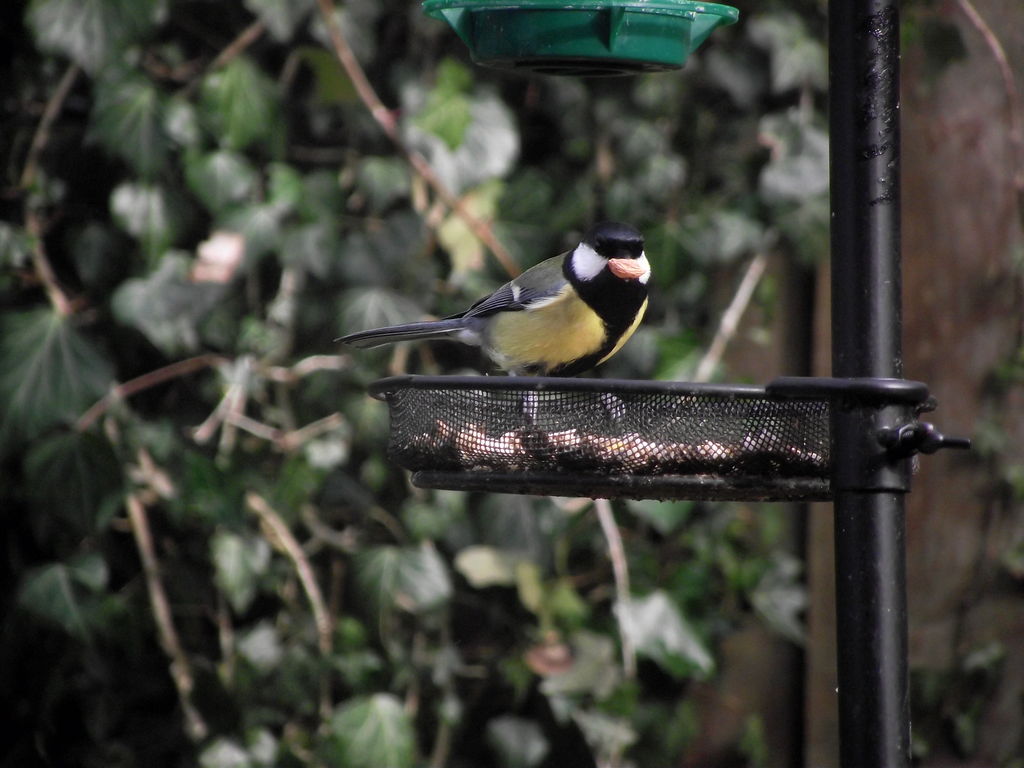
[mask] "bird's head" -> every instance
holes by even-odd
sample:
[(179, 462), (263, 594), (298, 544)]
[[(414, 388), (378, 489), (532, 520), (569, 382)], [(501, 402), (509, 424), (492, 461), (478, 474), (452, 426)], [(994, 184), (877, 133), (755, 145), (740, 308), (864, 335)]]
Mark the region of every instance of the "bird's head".
[(615, 222), (602, 222), (591, 227), (571, 255), (571, 270), (580, 281), (587, 282), (593, 280), (606, 271), (618, 279), (646, 284), (651, 274), (650, 266), (644, 252), (643, 236), (631, 226)]

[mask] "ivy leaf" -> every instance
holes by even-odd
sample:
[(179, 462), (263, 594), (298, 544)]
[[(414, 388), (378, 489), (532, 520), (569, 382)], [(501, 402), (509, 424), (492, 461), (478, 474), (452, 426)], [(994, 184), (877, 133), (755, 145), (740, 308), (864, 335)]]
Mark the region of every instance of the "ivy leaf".
[(620, 668), (615, 659), (615, 645), (609, 637), (581, 630), (572, 635), (573, 663), (567, 670), (542, 680), (540, 689), (546, 696), (563, 699), (567, 697), (592, 696), (599, 700), (608, 698), (621, 680)]
[(549, 743), (538, 724), (533, 721), (513, 716), (503, 716), (491, 720), (487, 726), (487, 741), (497, 754), (502, 768), (533, 768), (543, 761), (549, 750)]
[(247, 56), (239, 56), (224, 67), (206, 77), (202, 85), (201, 106), (206, 119), (215, 133), (221, 137), (221, 144), (229, 149), (242, 150), (256, 143), (268, 143), (275, 133), (280, 120), (276, 85)]
[(511, 170), (519, 154), (520, 138), (514, 115), (496, 94), (484, 93), (474, 97), (470, 107), (472, 121), (466, 131), (464, 139), (455, 154), (455, 159), (461, 188), (467, 188), (492, 178), (503, 177)]
[(738, 106), (748, 110), (754, 109), (759, 95), (765, 91), (768, 74), (755, 58), (758, 52), (754, 49), (724, 51), (720, 49), (710, 49), (702, 58), (703, 69), (709, 80), (727, 92)]
[(238, 653), (261, 672), (268, 673), (277, 667), (286, 652), (278, 630), (271, 622), (265, 620), (258, 623), (242, 635), (238, 643)]
[(84, 536), (98, 530), (107, 523), (115, 507), (103, 504), (120, 490), (121, 478), (118, 460), (110, 444), (100, 435), (71, 432), (55, 435), (33, 444), (25, 460), (25, 472), (39, 513), (58, 519)]
[(628, 719), (622, 717), (618, 717), (599, 711), (580, 710), (571, 712), (573, 720), (579, 728), (587, 742), (598, 756), (605, 758), (599, 760), (600, 765), (610, 762), (607, 756), (620, 755), (637, 740), (638, 736)]
[(769, 51), (771, 62), (771, 79), (773, 92), (778, 93), (805, 86), (811, 86), (823, 90), (827, 84), (827, 51), (820, 41), (809, 36), (803, 21), (796, 14), (783, 12), (756, 16), (747, 25), (751, 39), (759, 46)]
[(828, 189), (829, 173), (829, 146), (827, 132), (802, 119), (798, 112), (792, 112), (766, 116), (760, 121), (759, 130), (764, 140), (775, 148), (770, 161), (763, 169), (759, 181), (759, 187), (766, 201), (773, 203), (792, 201), (798, 202), (817, 197), (825, 198)]
[(541, 579), (540, 569), (537, 563), (524, 560), (517, 562), (514, 572), (519, 600), (523, 606), (544, 620), (546, 613), (544, 584)]
[(6, 270), (23, 268), (28, 264), (31, 258), (31, 247), (30, 238), (24, 230), (4, 222), (0, 222), (0, 268)]
[(199, 768), (252, 768), (252, 763), (249, 755), (236, 741), (222, 737), (215, 740), (206, 747), (199, 756)]
[(371, 209), (378, 213), (383, 211), (394, 202), (407, 196), (411, 187), (407, 163), (399, 158), (369, 156), (360, 163), (358, 174), (358, 187), (366, 195)]
[(415, 320), (421, 316), (423, 310), (407, 297), (394, 291), (377, 288), (352, 289), (343, 293), (339, 303), (341, 310), (341, 332), (345, 333)]
[(493, 586), (512, 586), (517, 584), (517, 564), (521, 559), (493, 547), (478, 545), (463, 548), (456, 556), (454, 562), (456, 568), (473, 588), (481, 589)]
[[(341, 30), (358, 61), (365, 66), (374, 60), (377, 48), (377, 36), (365, 32), (376, 28), (378, 18), (385, 9), (385, 4), (375, 0), (348, 0), (343, 6), (334, 9), (333, 14), (340, 26)], [(310, 35), (326, 49), (331, 49), (330, 34), (322, 14), (316, 13), (309, 26)]]
[(192, 192), (215, 214), (232, 205), (243, 201), (250, 196), (255, 188), (258, 178), (256, 171), (244, 156), (230, 150), (220, 150), (203, 155), (187, 157), (185, 166), (186, 180)]
[(278, 740), (269, 729), (265, 728), (251, 729), (246, 735), (246, 745), (254, 768), (275, 768), (279, 763), (280, 746)]
[[(462, 216), (452, 213), (447, 216), (438, 229), (438, 240), (451, 257), (453, 282), (462, 283), (469, 274), (480, 272), (483, 267), (485, 250), (482, 244)], [(499, 200), (504, 189), (501, 181), (493, 180), (480, 185), (463, 198), (463, 204), (470, 213), (479, 220), (492, 220), (497, 212)]]
[(269, 164), (266, 168), (267, 178), (267, 197), (269, 201), (287, 211), (296, 210), (303, 202), (304, 193), (303, 184), (303, 177), (297, 169), (285, 163), (278, 162)]
[(804, 629), (801, 617), (807, 606), (806, 590), (800, 580), (802, 568), (799, 559), (779, 553), (776, 557), (772, 565), (763, 575), (750, 596), (751, 602), (757, 612), (770, 627), (795, 643), (800, 644), (804, 643)]
[(581, 597), (568, 578), (560, 578), (551, 585), (545, 597), (546, 608), (558, 621), (562, 626), (580, 626), (589, 614), (589, 606)]
[(308, 16), (313, 7), (313, 0), (244, 0), (245, 7), (263, 21), (271, 35), (280, 42), (286, 42), (291, 39), (297, 26)]
[(232, 209), (222, 217), (222, 225), (224, 229), (240, 233), (246, 239), (246, 260), (254, 260), (278, 247), (282, 233), (282, 221), (287, 213), (286, 207), (274, 202), (248, 204)]
[(395, 285), (401, 277), (406, 279), (412, 292), (423, 293), (422, 286), (429, 283), (435, 276), (435, 268), (424, 258), (411, 258), (427, 245), (427, 232), (422, 218), (411, 211), (402, 211), (387, 217), (380, 226), (366, 231), (355, 231), (345, 238), (337, 268), (345, 282), (355, 285)]
[(628, 510), (652, 526), (660, 535), (668, 535), (689, 518), (695, 507), (695, 503), (686, 501), (676, 502), (664, 502), (652, 500), (631, 500), (627, 502)]
[(173, 96), (165, 104), (163, 128), (165, 133), (173, 142), (182, 147), (193, 147), (199, 144), (201, 137), (201, 131), (196, 107), (192, 103), (182, 96)]
[(106, 393), (112, 381), (112, 369), (101, 353), (73, 327), (69, 318), (61, 316), (48, 308), (41, 308), (7, 316), (0, 327), (0, 431), (0, 447), (15, 438), (32, 439), (53, 424), (73, 419)]
[(657, 590), (642, 598), (634, 598), (629, 603), (616, 605), (615, 611), (623, 632), (631, 639), (638, 653), (651, 659), (668, 672), (679, 678), (694, 676), (705, 677), (713, 671), (714, 662), (705, 645), (664, 591)]
[(137, 182), (125, 182), (116, 187), (111, 193), (110, 208), (115, 221), (122, 229), (140, 242), (147, 257), (152, 260), (161, 254), (177, 237), (182, 226), (181, 208), (178, 200), (172, 198), (171, 193), (161, 185)]
[(42, 566), (27, 573), (18, 590), (18, 603), (31, 613), (60, 627), (70, 635), (82, 641), (89, 641), (96, 626), (93, 612), (88, 602), (89, 598), (106, 586), (108, 575), (107, 567), (100, 555), (88, 554), (73, 559), (65, 563), (58, 562)]
[(356, 563), (358, 583), (377, 611), (382, 612), (396, 606), (413, 613), (426, 612), (444, 605), (451, 598), (452, 586), (446, 566), (434, 547), (425, 542), (418, 547), (405, 547), (383, 546), (368, 551), (360, 555)]
[(95, 221), (91, 221), (73, 234), (69, 249), (77, 274), (84, 285), (94, 292), (98, 293), (106, 291), (121, 278), (123, 271), (128, 269), (124, 259), (120, 258), (125, 248), (126, 238), (111, 227)]
[(555, 205), (555, 186), (549, 177), (537, 169), (531, 168), (518, 169), (507, 181), (502, 190), (502, 197), (498, 206), (501, 211), (501, 217), (504, 222), (514, 222), (536, 226), (536, 222), (543, 222)]
[(422, 110), (414, 119), (416, 125), (439, 138), (452, 150), (456, 150), (463, 142), (467, 130), (472, 120), (470, 101), (468, 93), (472, 84), (472, 75), (466, 67), (452, 59), (445, 59), (437, 66), (436, 84), (429, 94)]
[(728, 263), (761, 246), (764, 241), (764, 228), (761, 222), (737, 210), (716, 209), (711, 211), (694, 214), (686, 218), (686, 231), (683, 238), (686, 249), (704, 264)]
[(42, 50), (66, 56), (94, 75), (116, 52), (149, 32), (166, 14), (165, 0), (34, 0), (29, 7), (26, 20)]
[(224, 593), (235, 612), (242, 615), (256, 596), (259, 578), (265, 574), (269, 566), (271, 554), (269, 544), (263, 539), (252, 535), (244, 536), (226, 531), (218, 531), (211, 541), (211, 557), (215, 570), (214, 578), (217, 585)]
[(217, 282), (192, 282), (188, 277), (193, 261), (186, 253), (168, 252), (161, 260), (157, 269), (148, 276), (126, 280), (113, 295), (112, 304), (116, 317), (122, 322), (138, 329), (156, 346), (169, 355), (192, 351), (199, 346), (198, 323), (218, 305), (226, 290), (226, 284)]
[(362, 697), (349, 702), (334, 715), (329, 725), (329, 743), (331, 750), (328, 762), (343, 768), (411, 768), (415, 762), (415, 735), (411, 719), (398, 698), (391, 694), (379, 693), (368, 697)]
[(270, 768), (277, 765), (278, 740), (265, 728), (247, 732), (245, 748), (233, 739), (222, 737), (213, 740), (199, 755), (199, 768)]
[(545, 529), (546, 518), (531, 498), (523, 496), (495, 495), (486, 500), (486, 514), (481, 515), (481, 542), (500, 548), (503, 552), (520, 554), (527, 561), (537, 564), (547, 563), (551, 550), (551, 531)]
[(290, 228), (285, 234), (282, 245), (283, 261), (302, 268), (322, 280), (327, 280), (337, 263), (338, 259), (337, 233), (331, 222), (321, 221)]
[(354, 85), (335, 55), (321, 47), (315, 46), (301, 46), (296, 49), (296, 53), (309, 69), (312, 76), (314, 103), (319, 106), (341, 105), (354, 102), (359, 98)]
[(486, 92), (469, 96), (469, 121), (462, 132), (458, 145), (453, 148), (445, 139), (413, 122), (405, 126), (407, 138), (414, 146), (425, 154), (439, 175), (454, 190), (462, 192), (487, 180), (502, 177), (510, 171), (519, 153), (520, 137), (514, 116), (497, 95)]
[(164, 166), (168, 155), (169, 139), (164, 129), (166, 100), (157, 87), (147, 78), (132, 74), (97, 79), (96, 98), (91, 118), (91, 133), (107, 151), (126, 160), (143, 177), (152, 176)]

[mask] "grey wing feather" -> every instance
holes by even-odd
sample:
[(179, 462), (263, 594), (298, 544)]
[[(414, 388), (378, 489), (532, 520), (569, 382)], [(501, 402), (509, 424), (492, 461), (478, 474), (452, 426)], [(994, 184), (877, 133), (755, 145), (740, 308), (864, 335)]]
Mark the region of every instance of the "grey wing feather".
[(525, 308), (516, 298), (511, 283), (506, 283), (494, 292), (473, 304), (469, 309), (462, 313), (457, 317), (484, 317), (500, 311), (517, 311)]
[(520, 311), (528, 309), (535, 302), (555, 296), (563, 289), (567, 282), (562, 270), (563, 260), (569, 254), (563, 254), (536, 265), (472, 306), (461, 317), (483, 317), (502, 311)]

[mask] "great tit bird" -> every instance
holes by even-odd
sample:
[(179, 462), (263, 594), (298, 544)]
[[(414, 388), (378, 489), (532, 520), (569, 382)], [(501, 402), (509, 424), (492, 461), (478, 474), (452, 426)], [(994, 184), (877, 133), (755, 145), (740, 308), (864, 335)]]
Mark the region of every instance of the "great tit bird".
[(605, 361), (618, 351), (638, 327), (647, 307), (647, 283), (652, 272), (643, 247), (643, 237), (636, 229), (622, 223), (606, 222), (594, 225), (574, 249), (537, 264), (459, 314), (440, 320), (405, 324), (352, 333), (339, 341), (362, 349), (400, 341), (431, 339), (449, 339), (480, 346), (496, 365), (514, 375), (572, 376)]

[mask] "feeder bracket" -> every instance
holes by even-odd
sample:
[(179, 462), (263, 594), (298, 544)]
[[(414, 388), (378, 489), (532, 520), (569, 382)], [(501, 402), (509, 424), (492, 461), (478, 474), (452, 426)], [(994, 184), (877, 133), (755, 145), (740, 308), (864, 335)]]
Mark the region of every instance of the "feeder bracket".
[[(971, 440), (945, 436), (932, 424), (918, 420), (919, 414), (935, 409), (935, 400), (929, 396), (927, 386), (920, 382), (888, 378), (783, 377), (772, 381), (765, 389), (769, 394), (780, 397), (826, 397), (832, 401), (832, 448), (834, 461), (833, 490), (909, 492), (914, 463), (910, 460), (919, 453), (932, 454), (944, 448), (969, 449)], [(846, 460), (836, 460), (842, 454)]]

